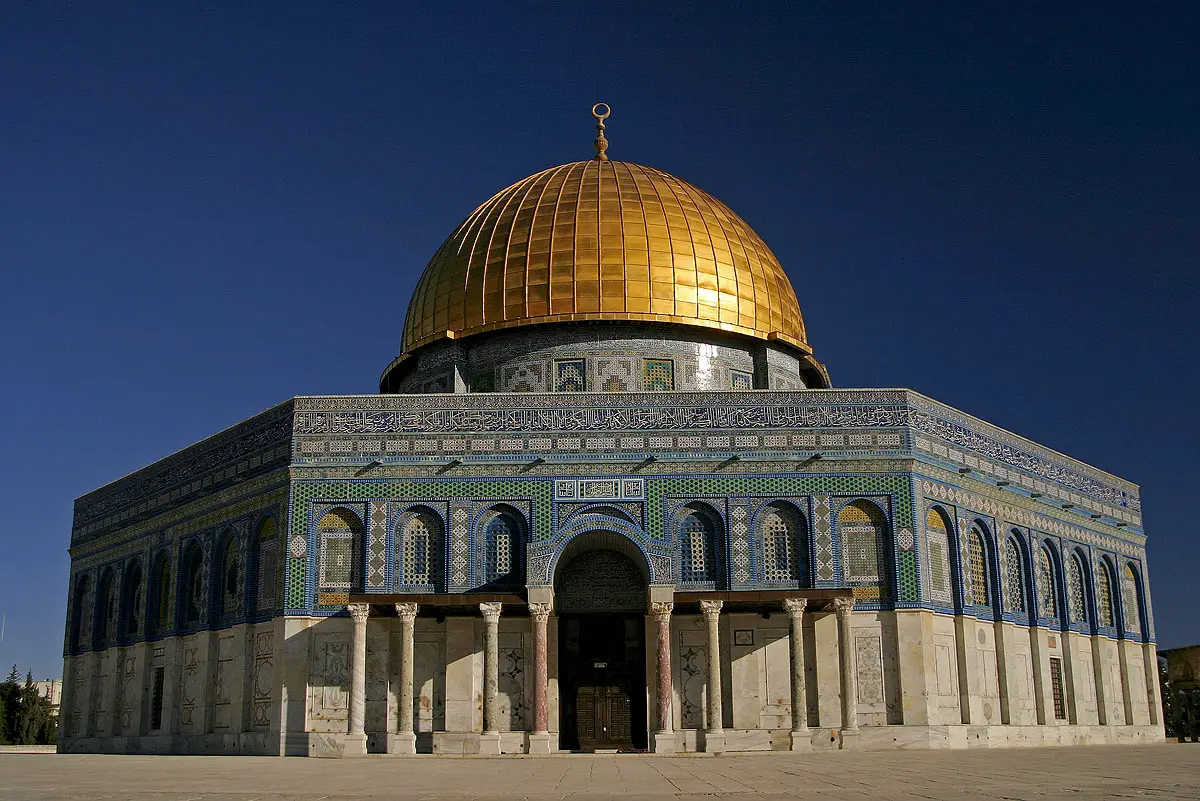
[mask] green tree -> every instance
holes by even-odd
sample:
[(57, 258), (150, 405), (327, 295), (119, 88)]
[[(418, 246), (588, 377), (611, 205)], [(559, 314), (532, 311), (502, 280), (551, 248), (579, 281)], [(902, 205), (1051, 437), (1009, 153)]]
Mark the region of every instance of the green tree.
[(14, 664), (6, 681), (0, 685), (0, 707), (5, 711), (0, 719), (0, 741), (19, 744), (17, 737), (17, 725), (20, 714), (21, 687), (19, 683), (19, 674), (16, 666)]

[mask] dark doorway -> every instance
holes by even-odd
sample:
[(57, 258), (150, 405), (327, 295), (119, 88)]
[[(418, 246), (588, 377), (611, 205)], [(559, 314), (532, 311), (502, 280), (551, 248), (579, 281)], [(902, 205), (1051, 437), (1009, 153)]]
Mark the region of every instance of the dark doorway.
[(646, 749), (647, 741), (645, 621), (648, 571), (643, 557), (629, 541), (619, 535), (601, 531), (575, 540), (563, 554), (563, 566), (556, 574), (555, 601), (559, 622), (560, 744), (567, 750)]
[(627, 614), (585, 614), (561, 617), (559, 622), (560, 710), (562, 747), (571, 750), (642, 749), (647, 748), (644, 616)]

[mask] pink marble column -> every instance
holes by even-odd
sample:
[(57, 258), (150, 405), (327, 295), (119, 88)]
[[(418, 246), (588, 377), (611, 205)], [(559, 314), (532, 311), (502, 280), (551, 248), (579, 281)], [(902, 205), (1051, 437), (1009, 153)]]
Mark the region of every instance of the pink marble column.
[(551, 610), (551, 603), (530, 603), (528, 607), (533, 626), (534, 648), (534, 734), (548, 734), (547, 694), (548, 672), (548, 640), (547, 636), (548, 620)]
[(656, 602), (651, 605), (656, 624), (657, 690), (657, 731), (664, 734), (673, 732), (672, 705), (672, 676), (670, 642), (670, 622), (673, 609), (673, 602)]
[(843, 728), (843, 738), (846, 738), (846, 732), (858, 732), (857, 709), (857, 679), (851, 618), (855, 599), (842, 597), (833, 599), (833, 603), (838, 622)]
[(804, 640), (803, 617), (807, 604), (807, 598), (788, 598), (783, 601), (783, 605), (789, 617), (790, 623), (792, 710), (792, 750), (811, 750), (811, 738), (807, 721), (807, 697), (804, 666)]

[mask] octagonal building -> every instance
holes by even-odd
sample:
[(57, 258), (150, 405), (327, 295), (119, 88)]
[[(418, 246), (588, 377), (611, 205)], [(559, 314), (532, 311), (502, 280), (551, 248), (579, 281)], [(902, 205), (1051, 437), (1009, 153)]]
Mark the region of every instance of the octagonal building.
[(680, 178), (640, 164), (608, 160), (602, 124), (595, 159), (544, 170), (503, 190), (472, 211), (432, 257), (409, 302), (400, 355), (383, 370), (378, 395), (296, 397), (75, 501), (59, 748), (63, 751), (351, 756), (369, 753), (541, 754), (609, 749), (659, 752), (985, 747), (1156, 741), (1163, 737), (1139, 487), (907, 389), (836, 389), (812, 350), (792, 282), (763, 239), (722, 202)]

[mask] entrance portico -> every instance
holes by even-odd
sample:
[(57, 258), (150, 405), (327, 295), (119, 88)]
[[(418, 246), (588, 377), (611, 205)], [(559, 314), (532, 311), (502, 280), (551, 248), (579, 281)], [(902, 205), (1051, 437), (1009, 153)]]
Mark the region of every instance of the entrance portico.
[[(642, 586), (638, 610), (626, 608), (631, 601), (613, 593), (613, 608), (579, 606), (587, 594), (561, 584), (555, 588), (531, 588), (525, 593), (486, 594), (354, 595), (348, 608), (355, 621), (351, 654), (367, 651), (365, 619), (395, 617), (391, 638), (400, 652), (387, 661), (398, 668), (386, 679), (397, 705), (383, 738), (362, 732), (360, 715), (350, 716), (347, 745), (367, 740), (383, 744), (387, 753), (410, 754), (422, 751), (492, 754), (515, 752), (542, 754), (571, 750), (719, 751), (769, 747), (811, 750), (810, 689), (805, 673), (814, 651), (805, 641), (805, 617), (836, 617), (837, 691), (841, 715), (834, 728), (840, 747), (854, 747), (857, 688), (853, 649), (848, 643), (853, 602), (848, 590), (786, 590), (747, 592), (675, 592), (671, 586)], [(477, 667), (478, 724), (473, 731), (454, 730), (450, 719), (419, 748), (414, 723), (431, 700), (414, 689), (413, 656), (421, 620), (434, 626), (467, 625), (480, 647), (468, 660)], [(786, 613), (789, 698), (784, 699), (786, 741), (759, 735), (739, 723), (745, 701), (727, 685), (732, 677), (741, 682), (745, 671), (732, 663), (729, 655), (753, 647), (733, 642), (731, 631), (741, 639), (749, 629), (730, 629), (729, 618), (766, 620)], [(521, 659), (510, 647), (501, 658), (502, 631), (518, 633), (530, 643), (528, 716), (501, 712), (501, 673), (515, 670)], [(599, 592), (612, 592), (598, 567), (620, 565), (621, 555), (600, 548), (576, 565)], [(355, 658), (350, 663), (351, 710), (365, 707), (366, 661)], [(828, 672), (810, 664), (807, 672), (825, 678)], [(528, 721), (522, 730), (513, 730), (511, 723), (516, 719)], [(503, 703), (525, 705), (526, 700), (508, 697)], [(458, 667), (447, 662), (442, 667), (448, 675)], [(702, 710), (692, 709), (697, 698), (703, 699)], [(765, 640), (759, 650), (774, 654)], [(345, 756), (366, 751), (348, 747)]]

